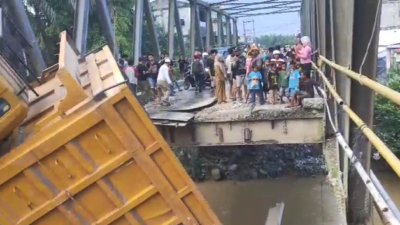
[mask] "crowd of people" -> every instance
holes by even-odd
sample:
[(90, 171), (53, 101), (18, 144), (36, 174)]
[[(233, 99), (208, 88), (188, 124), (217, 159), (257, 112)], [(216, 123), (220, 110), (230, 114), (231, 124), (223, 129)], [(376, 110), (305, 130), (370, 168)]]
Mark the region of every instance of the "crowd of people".
[[(310, 40), (307, 36), (297, 39), (296, 45), (283, 47), (277, 46), (262, 50), (254, 44), (243, 49), (236, 47), (230, 48), (226, 59), (214, 49), (204, 53), (196, 52), (190, 60), (181, 56), (177, 62), (179, 70), (182, 76), (190, 67), (190, 73), (194, 76), (196, 92), (202, 92), (206, 77), (210, 75), (212, 91), (216, 96), (218, 104), (222, 104), (231, 101), (242, 101), (247, 103), (256, 104), (256, 100), (261, 104), (289, 103), (288, 107), (301, 106), (303, 98), (314, 98), (314, 87), (318, 92), (317, 83), (311, 78), (312, 56), (318, 51), (313, 51)], [(163, 54), (157, 62), (152, 54), (142, 56), (139, 60), (139, 64), (135, 66), (133, 61), (124, 56), (119, 61), (119, 65), (126, 77), (134, 93), (150, 92), (151, 96), (161, 105), (170, 105), (169, 96), (175, 94), (175, 86), (180, 92), (181, 89), (174, 74), (174, 63), (168, 54)], [(229, 83), (229, 91), (225, 88)]]
[(243, 52), (240, 48), (232, 48), (228, 50), (229, 54), (224, 62), (221, 56), (216, 56), (214, 68), (215, 72), (216, 96), (219, 104), (225, 103), (229, 100), (225, 91), (225, 86), (228, 82), (230, 86), (228, 93), (230, 101), (244, 101), (255, 105), (257, 98), (260, 105), (267, 103), (271, 104), (282, 103), (289, 103), (288, 107), (301, 106), (304, 98), (314, 98), (314, 88), (318, 91), (317, 84), (311, 77), (312, 57), (317, 51), (313, 51), (309, 37), (300, 38), (295, 46), (287, 46), (283, 48), (279, 46), (271, 47), (263, 51), (256, 45), (246, 47)]

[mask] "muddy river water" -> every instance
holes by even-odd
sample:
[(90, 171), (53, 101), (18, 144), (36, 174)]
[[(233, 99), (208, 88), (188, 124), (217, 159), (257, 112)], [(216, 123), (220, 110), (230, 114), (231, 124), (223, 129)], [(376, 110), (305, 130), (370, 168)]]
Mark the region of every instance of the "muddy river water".
[[(210, 181), (197, 184), (199, 188), (224, 225), (261, 225), (265, 224), (269, 208), (280, 202), (285, 203), (282, 225), (339, 225), (338, 214), (336, 210), (336, 201), (331, 193), (330, 187), (325, 181), (325, 177), (321, 176), (313, 178), (301, 178), (289, 176), (274, 180), (254, 180), (242, 182), (230, 181), (215, 182)], [(398, 206), (400, 206), (400, 179), (395, 174), (387, 173), (378, 173), (377, 175), (381, 182)], [(380, 225), (378, 216), (374, 215), (374, 225)]]

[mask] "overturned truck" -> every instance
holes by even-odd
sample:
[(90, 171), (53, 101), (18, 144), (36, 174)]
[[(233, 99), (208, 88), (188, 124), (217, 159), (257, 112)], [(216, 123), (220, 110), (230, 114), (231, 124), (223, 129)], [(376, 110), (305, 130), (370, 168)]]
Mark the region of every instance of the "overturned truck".
[(4, 130), (0, 149), (3, 155), (0, 160), (0, 225), (55, 224), (156, 224), (202, 224), (206, 225), (221, 224), (164, 139), (128, 87), (109, 48), (105, 46), (100, 51), (81, 57), (67, 35), (64, 31), (61, 36), (59, 62), (42, 74), (42, 84), (32, 89), (23, 88), (24, 96), (29, 96), (23, 101), (15, 95), (16, 75), (11, 67), (0, 58), (0, 70), (2, 77), (0, 84), (0, 97), (4, 113), (0, 116), (0, 126)]

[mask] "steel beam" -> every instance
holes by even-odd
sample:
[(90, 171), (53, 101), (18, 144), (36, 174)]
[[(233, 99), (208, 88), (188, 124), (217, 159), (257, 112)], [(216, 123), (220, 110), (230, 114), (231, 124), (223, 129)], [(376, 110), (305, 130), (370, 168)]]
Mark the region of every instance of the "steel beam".
[(138, 66), (139, 61), (139, 57), (140, 58), (142, 54), (142, 50), (141, 45), (142, 47), (143, 27), (143, 1), (145, 0), (135, 0), (135, 6), (134, 10), (135, 14), (133, 23), (134, 25), (133, 37), (134, 43), (133, 47), (134, 57), (134, 64)]
[(210, 3), (210, 6), (218, 5), (216, 6), (220, 5), (229, 4), (233, 2), (237, 1), (239, 0), (227, 0), (223, 1), (214, 3)]
[[(207, 31), (206, 36), (206, 48), (211, 48), (213, 45), (214, 47), (214, 34), (213, 27), (212, 16), (212, 12), (211, 10), (206, 8), (206, 27)], [(207, 49), (209, 50), (211, 49)]]
[[(259, 2), (241, 3), (237, 3), (237, 5), (232, 7), (223, 8), (224, 11), (229, 10), (240, 9), (248, 6), (265, 5), (277, 4), (278, 5), (282, 3), (299, 3), (303, 2), (298, 0), (286, 1), (271, 0), (268, 0)], [(233, 6), (233, 3), (232, 4)]]
[(96, 8), (99, 15), (100, 24), (102, 29), (102, 33), (103, 33), (106, 39), (108, 45), (113, 53), (114, 57), (117, 57), (119, 52), (118, 47), (115, 40), (115, 35), (113, 27), (111, 20), (111, 18), (106, 0), (96, 0)]
[(190, 54), (192, 55), (195, 53), (196, 49), (196, 15), (197, 5), (196, 1), (191, 1), (190, 4), (190, 29), (189, 33), (190, 43)]
[(196, 3), (195, 17), (196, 15), (195, 19), (196, 33), (195, 31), (196, 37), (196, 45), (198, 49), (202, 52), (204, 51), (203, 39), (202, 38), (200, 27), (200, 18), (198, 5)]
[(223, 44), (223, 28), (222, 15), (218, 13), (217, 14), (217, 46), (222, 46)]
[[(280, 144), (300, 144), (323, 143), (325, 135), (318, 130), (324, 122), (322, 117), (320, 118), (299, 119), (273, 120), (247, 121), (203, 122), (190, 123), (176, 122), (170, 124), (170, 129), (166, 129), (165, 132), (161, 132), (166, 141), (174, 147), (218, 146), (257, 145)], [(165, 125), (156, 124), (158, 129), (162, 131)], [(180, 137), (172, 139), (169, 137)], [(218, 131), (216, 133), (216, 127), (218, 127)], [(287, 132), (287, 130), (292, 131), (294, 132)]]
[(226, 29), (225, 27), (226, 31), (226, 45), (230, 46), (232, 45), (231, 38), (231, 27), (230, 18), (228, 17), (226, 17), (226, 21), (225, 23)]
[[(255, 11), (269, 9), (276, 9), (287, 8), (287, 6), (285, 5), (279, 5), (281, 4), (278, 5), (262, 7), (255, 7), (257, 8), (251, 7), (242, 8), (238, 9), (232, 9), (228, 11), (232, 11), (229, 13), (236, 13), (237, 10), (239, 11), (240, 10), (244, 10)], [(289, 3), (292, 4), (294, 3)]]
[[(373, 81), (376, 77), (376, 70), (381, 12), (382, 1), (378, 0), (354, 0), (354, 8), (353, 32), (351, 36), (353, 40), (351, 45), (352, 51), (351, 57), (352, 61), (351, 68), (355, 71), (365, 75)], [(371, 220), (372, 210), (370, 198), (370, 194), (364, 184), (360, 184), (361, 178), (355, 173), (349, 173), (349, 194), (348, 221), (349, 224), (366, 224)], [(351, 90), (349, 87), (350, 106), (355, 113), (363, 120), (366, 126), (373, 127), (375, 92), (369, 88), (365, 87), (359, 81), (351, 80)], [(350, 143), (355, 155), (366, 171), (370, 171), (371, 149), (371, 144), (360, 131), (354, 123), (350, 123), (350, 133), (349, 137)]]
[(33, 65), (36, 74), (39, 76), (41, 75), (43, 70), (47, 68), (42, 54), (36, 39), (36, 37), (29, 21), (27, 13), (26, 13), (24, 4), (22, 0), (9, 0), (4, 2), (8, 5), (11, 11), (10, 15), (15, 23), (17, 27), (22, 33), (31, 46), (25, 49), (26, 53), (31, 61)]
[(90, 5), (89, 1), (85, 0), (77, 0), (75, 4), (74, 22), (73, 33), (73, 37), (75, 44), (81, 55), (82, 56), (86, 55), (87, 48), (86, 50), (87, 44), (88, 27), (89, 17), (89, 9)]
[(266, 15), (281, 14), (296, 12), (299, 12), (300, 8), (299, 9), (287, 10), (288, 11), (284, 10), (279, 10), (271, 12), (264, 13), (252, 14), (246, 14), (238, 15), (237, 18), (248, 17), (253, 17)]
[(230, 14), (226, 12), (222, 9), (213, 7), (208, 3), (202, 0), (189, 0), (190, 3), (196, 1), (197, 5), (207, 8), (210, 8), (211, 10), (223, 15), (228, 16), (230, 16)]
[(177, 6), (176, 0), (174, 1), (175, 7), (175, 11), (174, 15), (176, 30), (177, 30), (178, 42), (181, 51), (181, 55), (186, 56), (186, 49), (183, 36), (182, 28), (180, 22), (180, 17), (179, 10)]
[(233, 20), (233, 45), (238, 45), (238, 33), (237, 24), (237, 20), (235, 17)]
[(153, 16), (149, 0), (143, 0), (143, 10), (145, 15), (147, 27), (149, 31), (150, 35), (150, 39), (152, 43), (152, 52), (156, 60), (159, 60), (160, 55), (160, 51), (158, 39), (157, 34), (155, 28)]
[(169, 3), (169, 8), (168, 13), (169, 11), (168, 20), (168, 52), (171, 57), (175, 56), (174, 55), (174, 44), (175, 24), (180, 23), (180, 21), (179, 20), (175, 20), (175, 11), (177, 11), (176, 6), (176, 0), (170, 0)]

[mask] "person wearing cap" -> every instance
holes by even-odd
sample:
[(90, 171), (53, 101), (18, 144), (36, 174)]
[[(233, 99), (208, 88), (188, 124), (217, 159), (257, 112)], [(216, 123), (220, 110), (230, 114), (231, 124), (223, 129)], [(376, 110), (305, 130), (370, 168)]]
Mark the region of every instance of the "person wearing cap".
[(161, 104), (162, 104), (162, 96), (163, 94), (165, 98), (164, 101), (165, 104), (170, 105), (169, 98), (170, 93), (169, 91), (172, 84), (172, 82), (170, 78), (170, 66), (171, 60), (167, 57), (164, 61), (164, 63), (160, 68), (158, 72), (157, 81), (157, 92), (158, 90), (157, 98), (157, 102)]
[(279, 72), (282, 68), (282, 64), (286, 63), (285, 62), (284, 59), (283, 59), (279, 56), (281, 55), (280, 51), (276, 50), (274, 50), (273, 53), (273, 57), (270, 62), (274, 64), (275, 64), (276, 67)]

